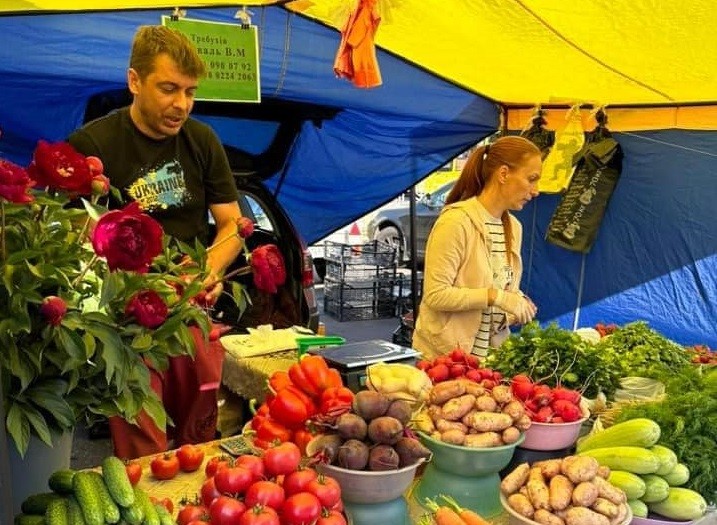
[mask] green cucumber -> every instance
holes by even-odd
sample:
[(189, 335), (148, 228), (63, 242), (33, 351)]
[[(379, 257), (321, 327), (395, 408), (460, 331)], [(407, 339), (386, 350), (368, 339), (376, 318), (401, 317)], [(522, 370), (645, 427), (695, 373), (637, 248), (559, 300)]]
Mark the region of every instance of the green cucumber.
[(67, 499), (59, 497), (50, 501), (46, 509), (44, 518), (47, 525), (69, 525)]
[(122, 519), (129, 525), (142, 525), (144, 518), (144, 513), (143, 506), (136, 500), (131, 506), (127, 507), (120, 507), (120, 511)]
[(627, 503), (631, 509), (634, 517), (646, 518), (648, 515), (648, 509), (647, 504), (642, 501), (638, 499), (628, 499)]
[(707, 504), (704, 498), (698, 493), (690, 489), (670, 487), (668, 497), (659, 502), (652, 503), (648, 503), (648, 507), (650, 511), (670, 519), (677, 520), (694, 520), (702, 517), (705, 513), (707, 508)]
[(82, 510), (75, 496), (72, 495), (67, 497), (68, 507), (68, 517), (69, 525), (86, 525)]
[(108, 456), (101, 463), (102, 473), (107, 487), (114, 501), (119, 505), (123, 507), (129, 507), (134, 503), (135, 495), (127, 473), (125, 465), (120, 459), (115, 456)]
[(45, 519), (44, 515), (33, 515), (21, 513), (16, 515), (14, 519), (14, 525), (45, 525)]
[(104, 525), (105, 521), (101, 498), (97, 489), (96, 484), (90, 472), (81, 471), (76, 473), (73, 479), (73, 487), (75, 496), (80, 506), (85, 521), (87, 525)]
[(678, 463), (671, 472), (663, 476), (670, 486), (678, 486), (683, 485), (689, 480), (690, 472), (688, 467), (684, 464)]
[(162, 525), (177, 525), (177, 522), (173, 518), (171, 514), (167, 508), (161, 504), (154, 504), (155, 508), (159, 517), (160, 523)]
[(154, 505), (146, 492), (138, 487), (134, 487), (135, 496), (135, 500), (141, 507), (144, 513), (143, 525), (161, 525), (160, 518)]
[(53, 492), (48, 492), (46, 493), (33, 494), (29, 496), (22, 502), (21, 507), (22, 513), (30, 515), (44, 515), (51, 501), (58, 499), (61, 499), (61, 496)]
[(96, 489), (100, 497), (105, 523), (110, 524), (115, 524), (119, 522), (121, 518), (119, 508), (111, 496), (102, 475), (98, 472), (89, 472), (95, 484)]
[(639, 498), (646, 503), (655, 503), (663, 500), (668, 497), (669, 489), (670, 488), (667, 482), (661, 477), (655, 474), (646, 474), (641, 476), (645, 483), (646, 489), (644, 494)]
[(59, 494), (65, 495), (69, 495), (73, 493), (73, 488), (72, 481), (76, 471), (72, 469), (60, 469), (51, 474), (48, 480), (48, 484), (50, 489)]

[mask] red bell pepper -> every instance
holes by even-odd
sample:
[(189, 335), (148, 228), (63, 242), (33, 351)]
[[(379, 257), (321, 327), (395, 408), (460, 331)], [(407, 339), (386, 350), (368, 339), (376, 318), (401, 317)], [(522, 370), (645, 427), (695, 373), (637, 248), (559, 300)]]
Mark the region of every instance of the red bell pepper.
[(313, 401), (303, 392), (298, 388), (294, 386), (288, 386), (278, 392), (269, 405), (270, 414), (273, 419), (289, 428), (295, 428), (302, 427), (308, 419), (316, 413), (316, 407)]
[(299, 448), (303, 457), (306, 455), (306, 447), (308, 444), (315, 436), (313, 433), (308, 430), (304, 429), (300, 429), (295, 432), (292, 440)]
[(342, 386), (342, 382), (338, 371), (329, 368), (326, 362), (321, 356), (315, 355), (306, 355), (297, 363), (291, 366), (289, 370), (289, 376), (292, 382), (307, 394), (313, 398), (318, 399), (323, 391), (327, 388), (334, 386)]
[(319, 412), (323, 414), (336, 417), (350, 410), (352, 406), (354, 395), (352, 391), (345, 387), (342, 386), (338, 387), (330, 387), (323, 391), (321, 396)]
[(293, 384), (289, 376), (288, 372), (284, 371), (275, 371), (269, 379), (269, 386), (273, 393), (277, 393), (284, 388)]
[(291, 431), (283, 425), (269, 417), (265, 417), (255, 429), (256, 433), (255, 445), (257, 440), (269, 443), (290, 441), (293, 435)]

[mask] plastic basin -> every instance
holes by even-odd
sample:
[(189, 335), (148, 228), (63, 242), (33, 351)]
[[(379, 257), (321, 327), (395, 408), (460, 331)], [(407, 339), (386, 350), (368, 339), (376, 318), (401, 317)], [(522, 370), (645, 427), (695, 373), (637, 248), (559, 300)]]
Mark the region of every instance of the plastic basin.
[(524, 449), (543, 451), (548, 451), (565, 449), (574, 445), (580, 434), (582, 424), (587, 420), (587, 416), (574, 422), (566, 423), (545, 423), (533, 422), (525, 433), (525, 439), (520, 447)]

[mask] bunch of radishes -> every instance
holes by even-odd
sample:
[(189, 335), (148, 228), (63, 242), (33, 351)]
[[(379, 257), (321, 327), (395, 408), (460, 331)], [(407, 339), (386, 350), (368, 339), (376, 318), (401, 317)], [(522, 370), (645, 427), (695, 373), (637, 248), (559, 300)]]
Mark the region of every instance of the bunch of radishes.
[(501, 373), (488, 368), (481, 367), (478, 357), (457, 347), (448, 354), (440, 356), (432, 360), (419, 360), (416, 366), (427, 373), (434, 385), (435, 384), (453, 379), (465, 378), (474, 382), (481, 384), (485, 388), (490, 389), (499, 384), (502, 379)]
[(518, 374), (511, 379), (511, 389), (514, 396), (522, 401), (527, 413), (533, 422), (544, 423), (568, 423), (577, 421), (583, 418), (583, 412), (580, 405), (581, 395), (579, 391), (570, 389), (560, 386), (554, 387), (538, 382), (533, 382), (531, 378), (523, 374)]

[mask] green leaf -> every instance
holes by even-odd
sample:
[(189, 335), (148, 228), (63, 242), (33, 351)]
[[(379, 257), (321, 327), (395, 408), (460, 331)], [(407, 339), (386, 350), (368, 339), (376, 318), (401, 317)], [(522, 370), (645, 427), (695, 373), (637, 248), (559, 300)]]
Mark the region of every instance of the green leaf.
[(179, 327), (183, 322), (180, 316), (174, 315), (167, 318), (161, 326), (155, 330), (154, 335), (155, 339), (166, 339), (172, 335)]
[(65, 395), (68, 390), (68, 386), (66, 382), (58, 378), (43, 381), (34, 385), (25, 391), (25, 397), (32, 402), (52, 414), (63, 427), (70, 428), (75, 425), (75, 417), (71, 407), (65, 400)]
[(12, 290), (14, 286), (13, 280), (13, 276), (15, 272), (15, 266), (11, 264), (5, 264), (3, 269), (3, 273), (2, 280), (3, 278), (3, 283), (7, 290)]
[(58, 347), (64, 350), (68, 354), (69, 358), (63, 366), (63, 373), (75, 368), (80, 364), (86, 361), (89, 357), (82, 337), (75, 332), (59, 325), (57, 332), (57, 339)]
[(154, 344), (153, 338), (150, 334), (146, 333), (142, 333), (144, 334), (139, 334), (133, 338), (131, 345), (132, 348), (137, 351), (140, 352), (148, 350)]
[(9, 372), (20, 380), (21, 387), (21, 391), (25, 390), (35, 376), (35, 373), (28, 362), (23, 357), (23, 353), (13, 344), (7, 349), (9, 354)]
[(94, 204), (84, 198), (81, 199), (83, 205), (89, 216), (95, 222), (99, 220), (101, 216), (105, 213), (105, 209)]
[(166, 429), (167, 423), (167, 415), (163, 405), (154, 392), (145, 399), (142, 407), (158, 427), (163, 430)]
[(7, 429), (14, 441), (20, 456), (24, 458), (26, 452), (29, 444), (30, 434), (30, 423), (19, 403), (10, 400), (6, 422)]
[(51, 447), (52, 445), (52, 438), (47, 423), (42, 415), (38, 410), (31, 406), (25, 404), (24, 408), (25, 416), (29, 422), (34, 433), (38, 437), (47, 445)]
[(102, 285), (99, 307), (103, 308), (120, 295), (124, 289), (124, 283), (121, 274), (117, 272), (110, 272), (105, 278)]

